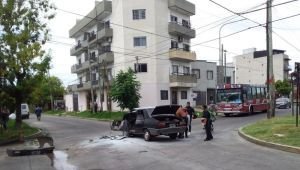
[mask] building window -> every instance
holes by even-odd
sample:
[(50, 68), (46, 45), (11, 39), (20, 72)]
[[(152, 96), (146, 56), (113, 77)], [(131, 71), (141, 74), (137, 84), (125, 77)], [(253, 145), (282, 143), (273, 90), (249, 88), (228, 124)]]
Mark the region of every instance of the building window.
[(186, 44), (183, 44), (183, 50), (186, 51), (190, 51), (190, 45)]
[(181, 91), (181, 99), (187, 99), (187, 91)]
[(190, 73), (190, 68), (189, 67), (185, 67), (184, 65), (183, 70), (183, 74), (185, 75), (189, 75)]
[(172, 49), (176, 48), (177, 50), (178, 46), (178, 42), (171, 40), (171, 49)]
[(133, 20), (145, 19), (146, 17), (146, 9), (140, 9), (136, 10), (133, 10)]
[(185, 27), (190, 28), (190, 24), (189, 21), (182, 19), (182, 25)]
[(162, 90), (160, 91), (161, 99), (162, 100), (168, 100), (168, 90)]
[(196, 74), (197, 79), (200, 79), (200, 69), (192, 69), (192, 72), (195, 76)]
[(147, 45), (146, 38), (147, 37), (134, 37), (134, 47), (141, 46), (146, 46)]
[(134, 64), (135, 72), (147, 72), (147, 63), (140, 63), (137, 65), (138, 64)]
[(176, 22), (177, 24), (178, 18), (175, 16), (171, 15), (171, 22)]
[(211, 71), (207, 71), (207, 80), (213, 80), (213, 71), (209, 70)]
[(178, 65), (172, 65), (172, 73), (177, 75), (179, 71), (179, 69)]

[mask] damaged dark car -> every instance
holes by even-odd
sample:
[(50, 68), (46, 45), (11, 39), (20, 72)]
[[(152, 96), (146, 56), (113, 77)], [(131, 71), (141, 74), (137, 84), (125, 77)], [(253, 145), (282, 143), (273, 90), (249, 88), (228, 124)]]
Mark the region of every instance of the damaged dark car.
[(123, 119), (123, 123), (122, 130), (125, 132), (126, 136), (143, 135), (145, 141), (149, 141), (155, 137), (160, 135), (164, 135), (168, 136), (172, 139), (177, 139), (178, 133), (182, 133), (186, 130), (187, 126), (184, 120), (176, 116), (176, 111), (181, 106), (177, 105), (165, 105), (161, 106), (144, 108), (138, 108), (131, 112), (124, 115)]

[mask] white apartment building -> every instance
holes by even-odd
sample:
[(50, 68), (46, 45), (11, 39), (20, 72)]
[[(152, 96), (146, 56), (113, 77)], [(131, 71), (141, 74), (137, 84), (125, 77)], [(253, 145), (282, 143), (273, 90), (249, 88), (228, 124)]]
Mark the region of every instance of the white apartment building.
[(215, 97), (217, 82), (217, 63), (213, 62), (208, 62), (204, 60), (198, 60), (192, 63), (192, 73), (196, 75), (197, 79), (197, 84), (196, 86), (192, 88), (194, 95), (195, 95), (193, 99), (195, 102), (196, 106), (198, 106), (206, 104), (210, 104), (210, 102), (215, 102)]
[[(126, 70), (130, 67), (136, 70), (136, 74), (138, 79), (141, 83), (140, 93), (142, 97), (139, 103), (140, 107), (167, 104), (180, 104), (184, 105), (188, 101), (192, 101), (192, 88), (196, 86), (197, 81), (196, 76), (191, 74), (191, 63), (196, 60), (196, 54), (190, 50), (190, 43), (192, 38), (195, 38), (195, 30), (191, 28), (190, 16), (195, 15), (195, 5), (185, 0), (114, 0), (110, 1), (104, 0), (95, 4), (95, 8), (85, 17), (77, 21), (75, 25), (69, 30), (69, 36), (75, 39), (77, 43), (71, 50), (71, 55), (77, 58), (77, 63), (72, 67), (71, 72), (78, 75), (78, 83), (68, 87), (70, 93), (65, 96), (66, 106), (69, 111), (78, 111), (88, 110), (93, 97), (98, 106), (102, 104), (105, 111), (109, 105), (107, 92), (114, 76), (116, 76), (120, 70)], [(111, 103), (112, 110), (119, 110), (116, 103)], [(103, 76), (98, 75), (109, 75), (103, 82)], [(107, 70), (107, 74), (103, 74), (103, 70)], [(103, 92), (102, 87), (106, 87)]]
[[(267, 70), (267, 51), (256, 51), (256, 49), (246, 49), (248, 50), (244, 50), (244, 54), (237, 56), (235, 56), (234, 62), (236, 69), (235, 71), (236, 75), (236, 83), (239, 84), (265, 84), (267, 75), (266, 76)], [(290, 71), (289, 64), (289, 60), (290, 60), (288, 55), (286, 55), (284, 50), (278, 50), (274, 49), (273, 52), (273, 63), (274, 77), (275, 81), (280, 80), (288, 79), (289, 71)]]

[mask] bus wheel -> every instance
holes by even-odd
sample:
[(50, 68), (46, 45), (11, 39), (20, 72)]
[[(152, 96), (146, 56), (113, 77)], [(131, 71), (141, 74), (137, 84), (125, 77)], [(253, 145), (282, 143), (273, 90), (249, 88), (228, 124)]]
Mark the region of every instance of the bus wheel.
[(225, 117), (229, 117), (231, 115), (228, 113), (224, 113)]
[(254, 112), (253, 106), (251, 106), (250, 109), (250, 114), (253, 114)]

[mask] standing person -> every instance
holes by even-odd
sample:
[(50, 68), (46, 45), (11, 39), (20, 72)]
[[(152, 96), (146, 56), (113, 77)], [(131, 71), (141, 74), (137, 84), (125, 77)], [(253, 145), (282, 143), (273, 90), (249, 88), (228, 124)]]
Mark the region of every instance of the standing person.
[(35, 110), (35, 113), (37, 117), (37, 120), (40, 121), (41, 120), (42, 108), (38, 106), (37, 106)]
[[(185, 131), (185, 137), (188, 138), (188, 116), (187, 118), (188, 113), (185, 107), (184, 109), (181, 105), (176, 112), (176, 116), (184, 120), (187, 126)], [(181, 132), (179, 135), (179, 138), (183, 138), (184, 136), (183, 132), (182, 134)]]
[(186, 107), (185, 107), (188, 113), (190, 120), (189, 118), (189, 122), (188, 125), (189, 123), (188, 130), (191, 134), (191, 126), (192, 120), (195, 114), (194, 107), (193, 109), (190, 105), (190, 102), (187, 102)]
[(211, 133), (211, 123), (212, 123), (210, 114), (208, 110), (207, 111), (207, 106), (205, 105), (203, 105), (203, 110), (204, 108), (202, 119), (203, 117), (204, 123), (205, 121), (204, 125), (206, 133), (206, 139), (203, 141), (208, 141), (213, 139), (213, 137)]

